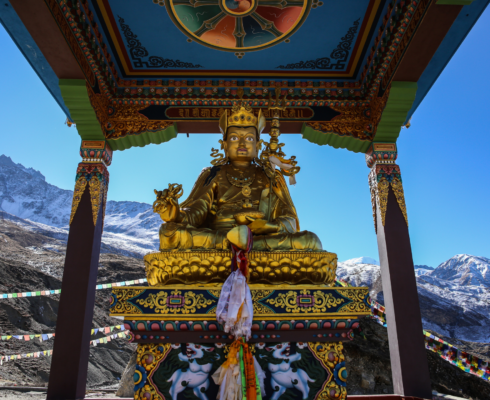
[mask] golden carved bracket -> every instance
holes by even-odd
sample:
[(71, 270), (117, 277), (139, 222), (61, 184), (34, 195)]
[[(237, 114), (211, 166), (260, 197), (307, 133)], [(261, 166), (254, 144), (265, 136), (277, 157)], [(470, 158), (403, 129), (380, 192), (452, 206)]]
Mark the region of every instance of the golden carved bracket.
[(109, 178), (107, 169), (103, 163), (83, 162), (78, 165), (77, 174), (73, 197), (70, 219), (70, 226), (77, 211), (83, 194), (88, 184), (90, 195), (92, 214), (94, 226), (96, 226), (101, 205), (103, 208), (103, 216), (105, 213), (107, 195)]
[(72, 222), (78, 208), (82, 196), (88, 182), (83, 175), (81, 178), (76, 181), (73, 196), (70, 220), (69, 224), (71, 225)]
[(315, 130), (325, 133), (333, 133), (342, 136), (350, 136), (362, 140), (367, 140), (371, 141), (374, 139), (379, 122), (389, 96), (390, 89), (385, 91), (382, 97), (375, 97), (370, 103), (357, 106), (348, 106), (343, 104), (336, 106), (329, 106), (334, 110), (341, 113), (330, 121), (322, 122), (307, 122), (307, 126), (309, 126)]
[(376, 218), (377, 210), (379, 209), (383, 226), (385, 225), (386, 212), (388, 203), (388, 196), (390, 185), (397, 200), (398, 205), (408, 226), (408, 219), (404, 194), (404, 193), (399, 166), (395, 164), (384, 165), (382, 164), (376, 164), (371, 169), (369, 176), (369, 181), (375, 228), (377, 231), (377, 222)]
[(150, 120), (145, 116), (138, 112), (148, 107), (148, 104), (134, 104), (130, 105), (111, 102), (105, 95), (95, 93), (87, 83), (87, 89), (90, 102), (95, 112), (103, 132), (106, 139), (117, 139), (129, 135), (135, 135), (150, 131), (154, 132), (166, 129), (175, 122), (166, 120)]

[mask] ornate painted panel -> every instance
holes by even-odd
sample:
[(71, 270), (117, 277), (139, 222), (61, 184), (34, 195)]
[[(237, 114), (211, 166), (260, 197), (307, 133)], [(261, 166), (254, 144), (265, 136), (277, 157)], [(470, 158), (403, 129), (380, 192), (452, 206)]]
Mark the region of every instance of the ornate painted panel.
[[(293, 317), (324, 318), (328, 316), (357, 316), (370, 314), (369, 293), (368, 288), (319, 287), (314, 285), (276, 286), (266, 285), (251, 285), (251, 289), (254, 309), (254, 319), (289, 319)], [(128, 320), (133, 317), (160, 316), (162, 320), (180, 320), (184, 319), (201, 320), (214, 319), (220, 292), (219, 286), (205, 285), (170, 285), (159, 287), (129, 287), (113, 288), (110, 311), (112, 316), (126, 316)]]
[[(252, 353), (263, 373), (259, 383), (263, 390), (264, 399), (276, 400), (280, 398), (295, 400), (334, 399), (345, 399), (347, 372), (345, 368), (345, 360), (342, 343), (296, 342), (276, 342), (272, 343), (258, 343), (252, 346)], [(190, 399), (209, 400), (217, 398), (219, 388), (214, 381), (212, 375), (226, 359), (230, 347), (221, 343), (210, 344), (194, 343), (170, 344), (138, 344), (137, 364), (134, 376), (135, 386), (135, 399), (144, 400), (162, 400), (166, 399), (179, 400)]]

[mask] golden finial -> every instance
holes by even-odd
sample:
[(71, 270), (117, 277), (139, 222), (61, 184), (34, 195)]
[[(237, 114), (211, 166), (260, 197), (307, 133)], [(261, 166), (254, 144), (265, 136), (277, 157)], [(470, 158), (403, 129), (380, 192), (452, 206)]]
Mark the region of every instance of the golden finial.
[(272, 168), (279, 167), (282, 174), (290, 177), (290, 184), (294, 184), (296, 183), (294, 175), (300, 171), (300, 167), (297, 167), (296, 157), (292, 156), (290, 159), (286, 159), (286, 154), (281, 150), (285, 143), (279, 143), (280, 129), (280, 123), (279, 119), (282, 111), (283, 113), (286, 109), (286, 95), (281, 99), (281, 88), (275, 88), (275, 101), (272, 97), (272, 93), (269, 91), (269, 104), (268, 109), (272, 116), (270, 135), (270, 143), (264, 142), (266, 148), (262, 153), (260, 157), (263, 164), (272, 164)]

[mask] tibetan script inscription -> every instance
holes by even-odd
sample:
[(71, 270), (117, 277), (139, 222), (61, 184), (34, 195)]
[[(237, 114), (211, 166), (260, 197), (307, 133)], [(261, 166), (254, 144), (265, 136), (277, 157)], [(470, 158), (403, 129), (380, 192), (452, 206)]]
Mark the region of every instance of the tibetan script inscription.
[[(169, 107), (165, 112), (167, 118), (175, 120), (182, 119), (216, 120), (218, 120), (227, 108), (230, 114), (232, 108), (212, 107)], [(301, 108), (292, 108), (281, 111), (281, 119), (286, 120), (309, 120), (315, 115), (312, 109), (308, 107), (303, 107)], [(254, 112), (257, 116), (260, 109), (265, 117), (268, 118), (272, 117), (268, 109), (264, 108), (254, 108)]]

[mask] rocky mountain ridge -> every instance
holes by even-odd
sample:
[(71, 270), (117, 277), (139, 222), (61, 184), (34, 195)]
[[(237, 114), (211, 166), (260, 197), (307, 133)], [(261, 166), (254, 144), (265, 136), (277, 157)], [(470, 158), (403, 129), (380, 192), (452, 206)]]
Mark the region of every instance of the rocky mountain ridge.
[[(26, 220), (34, 226), (46, 232), (53, 230), (58, 234), (67, 236), (72, 203), (73, 191), (61, 189), (46, 182), (45, 177), (39, 172), (15, 163), (8, 157), (0, 154), (0, 210)], [(158, 230), (161, 223), (160, 217), (152, 212), (152, 208), (150, 204), (126, 201), (107, 201), (104, 225), (103, 244), (112, 249), (111, 251), (133, 257), (141, 257), (149, 251), (158, 249)]]
[[(423, 269), (424, 274), (419, 274), (416, 278), (424, 329), (438, 333), (452, 344), (455, 340), (473, 342), (490, 343), (490, 285), (486, 285), (490, 263), (490, 259), (468, 255), (457, 255), (431, 270)], [(338, 264), (337, 276), (356, 286), (369, 286), (372, 299), (384, 304), (382, 288), (380, 267), (372, 264), (355, 264), (343, 262)]]

